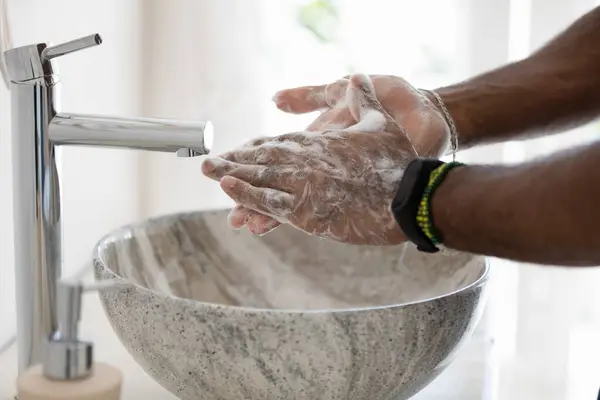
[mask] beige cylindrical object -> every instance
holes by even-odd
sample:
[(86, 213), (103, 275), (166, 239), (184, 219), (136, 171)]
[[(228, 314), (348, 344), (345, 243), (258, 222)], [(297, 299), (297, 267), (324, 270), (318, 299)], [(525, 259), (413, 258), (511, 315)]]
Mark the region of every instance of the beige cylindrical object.
[(61, 381), (48, 379), (43, 373), (43, 369), (41, 365), (34, 366), (22, 374), (17, 381), (18, 400), (119, 400), (121, 395), (122, 381), (122, 375), (119, 370), (107, 364), (101, 363), (95, 363), (92, 368), (92, 372), (89, 377), (82, 379)]

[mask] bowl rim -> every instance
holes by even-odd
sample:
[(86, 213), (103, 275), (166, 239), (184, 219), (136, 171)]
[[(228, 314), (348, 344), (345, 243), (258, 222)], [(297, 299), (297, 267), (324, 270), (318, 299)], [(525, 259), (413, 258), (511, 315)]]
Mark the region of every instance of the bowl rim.
[[(135, 229), (139, 229), (156, 222), (171, 219), (178, 220), (201, 214), (220, 212), (230, 210), (226, 208), (215, 208), (211, 209), (179, 212), (166, 214), (127, 224), (110, 232), (102, 237), (94, 246), (92, 260), (95, 267), (99, 264), (103, 271), (107, 271), (117, 280), (127, 286), (132, 287), (139, 291), (150, 294), (162, 299), (182, 301), (186, 304), (193, 305), (199, 305), (222, 310), (235, 310), (248, 313), (264, 313), (309, 314), (326, 314), (383, 310), (395, 308), (399, 308), (433, 302), (462, 293), (467, 293), (479, 287), (485, 288), (490, 276), (490, 264), (487, 256), (474, 254), (470, 261), (480, 260), (484, 263), (481, 275), (471, 283), (459, 289), (439, 295), (412, 301), (400, 303), (387, 304), (379, 306), (368, 306), (324, 309), (271, 308), (253, 307), (223, 304), (191, 299), (166, 293), (148, 288), (118, 274), (109, 267), (102, 254), (104, 249), (114, 242), (131, 238)], [(107, 280), (98, 277), (98, 272), (94, 273), (95, 280)]]

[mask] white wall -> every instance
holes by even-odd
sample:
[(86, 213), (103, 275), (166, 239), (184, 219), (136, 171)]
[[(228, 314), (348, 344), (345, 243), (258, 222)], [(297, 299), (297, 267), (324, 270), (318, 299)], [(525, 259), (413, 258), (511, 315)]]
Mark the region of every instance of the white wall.
[[(213, 154), (228, 149), (262, 133), (263, 106), (270, 104), (269, 95), (261, 93), (261, 82), (260, 16), (255, 1), (224, 0), (216, 1), (174, 0), (169, 1), (149, 0), (145, 2), (143, 35), (145, 39), (144, 72), (143, 111), (145, 115), (173, 118), (210, 119), (216, 128)], [(142, 188), (141, 210), (144, 217), (186, 210), (230, 206), (230, 200), (218, 189), (218, 184), (205, 178), (200, 171), (201, 159), (179, 159), (171, 154), (158, 154), (144, 153), (142, 157), (140, 181)]]
[[(9, 13), (15, 46), (47, 41), (58, 43), (96, 32), (103, 36), (104, 42), (101, 46), (61, 58), (60, 69), (63, 84), (62, 107), (64, 111), (132, 115), (139, 115), (139, 50), (140, 0), (105, 0), (101, 1), (81, 0), (9, 0)], [(136, 219), (138, 215), (138, 155), (132, 152), (100, 149), (64, 148), (61, 153), (63, 208), (63, 237), (65, 273), (71, 274), (81, 269), (88, 262), (94, 243), (111, 229)], [(12, 235), (12, 179), (11, 175), (9, 121), (10, 115), (9, 96), (4, 88), (0, 88), (0, 192), (1, 196), (0, 217), (0, 312), (2, 323), (0, 327), (0, 346), (14, 334), (15, 325), (14, 282), (14, 265)]]

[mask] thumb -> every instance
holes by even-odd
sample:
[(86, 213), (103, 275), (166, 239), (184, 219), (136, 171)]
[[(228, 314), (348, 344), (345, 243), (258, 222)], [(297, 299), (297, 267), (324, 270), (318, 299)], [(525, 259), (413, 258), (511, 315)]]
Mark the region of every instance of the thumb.
[(346, 131), (377, 132), (383, 131), (396, 134), (406, 139), (406, 147), (417, 157), (417, 152), (406, 131), (396, 120), (390, 116), (377, 99), (375, 95), (375, 90), (372, 81), (367, 75), (361, 74), (357, 74), (350, 77), (346, 96), (349, 110), (354, 118), (358, 123), (345, 129)]
[(273, 100), (278, 108), (283, 111), (290, 113), (299, 114), (317, 111), (322, 109), (340, 107), (344, 105), (346, 89), (348, 81), (344, 79), (326, 85), (312, 86), (305, 86), (296, 88), (281, 90), (274, 95)]

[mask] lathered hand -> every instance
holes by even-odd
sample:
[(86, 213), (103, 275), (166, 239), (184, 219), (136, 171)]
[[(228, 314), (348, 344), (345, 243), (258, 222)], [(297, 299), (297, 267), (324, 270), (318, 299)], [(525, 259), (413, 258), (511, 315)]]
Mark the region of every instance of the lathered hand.
[[(345, 129), (357, 123), (358, 112), (352, 110), (357, 108), (356, 88), (350, 81), (371, 79), (372, 84), (367, 85), (370, 89), (370, 95), (380, 111), (397, 126), (397, 133), (408, 135), (419, 155), (437, 157), (445, 153), (449, 144), (450, 130), (442, 114), (424, 93), (417, 90), (402, 78), (386, 75), (374, 75), (367, 77), (360, 75), (354, 78), (340, 80), (323, 86), (309, 86), (283, 90), (275, 95), (274, 100), (279, 108), (289, 113), (301, 113), (322, 110), (321, 114), (307, 129), (308, 131), (319, 132), (332, 129)], [(238, 229), (247, 226), (250, 231), (256, 234), (265, 234), (280, 225), (277, 220), (237, 205), (229, 215), (229, 222), (232, 227)], [(259, 139), (246, 144), (251, 148), (262, 140)]]
[[(436, 105), (429, 94), (419, 90), (400, 77), (389, 75), (371, 75), (367, 78), (372, 81), (373, 95), (387, 115), (403, 128), (410, 138), (420, 156), (436, 157), (444, 153), (449, 148), (450, 131), (442, 112)], [(329, 84), (318, 86), (308, 86), (283, 90), (277, 93), (273, 99), (279, 109), (286, 112), (297, 114), (322, 110), (321, 114), (306, 130), (313, 131), (319, 131), (327, 129), (344, 129), (356, 123), (355, 117), (349, 106), (353, 102), (347, 91), (351, 79), (342, 79)]]
[(412, 143), (402, 132), (402, 128), (383, 111), (373, 95), (373, 87), (368, 77), (358, 75), (352, 77), (348, 86), (349, 108), (357, 123), (345, 129), (319, 132), (301, 132), (256, 140), (252, 144), (205, 161), (202, 168), (206, 175), (221, 182), (221, 187), (239, 205), (281, 223), (288, 223), (308, 233), (346, 243), (381, 245), (402, 243), (405, 239), (392, 216), (390, 205), (407, 163), (417, 155)]

